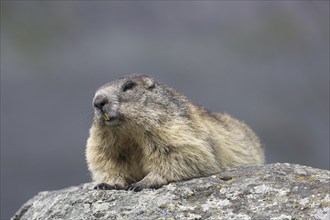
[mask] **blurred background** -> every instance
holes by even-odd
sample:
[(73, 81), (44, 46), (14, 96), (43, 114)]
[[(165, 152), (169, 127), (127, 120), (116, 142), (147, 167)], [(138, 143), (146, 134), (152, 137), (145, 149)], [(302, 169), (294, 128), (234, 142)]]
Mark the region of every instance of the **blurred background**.
[(40, 191), (54, 190), (90, 181), (84, 155), (85, 145), (92, 119), (91, 101), (98, 87), (125, 74), (134, 73), (145, 73), (178, 90), (195, 102), (213, 111), (228, 113), (250, 125), (260, 137), (266, 148), (267, 163), (280, 162), (296, 163), (329, 170), (329, 1), (182, 1), (178, 2), (172, 1), (95, 1), (1, 1), (1, 219), (8, 219), (25, 202)]

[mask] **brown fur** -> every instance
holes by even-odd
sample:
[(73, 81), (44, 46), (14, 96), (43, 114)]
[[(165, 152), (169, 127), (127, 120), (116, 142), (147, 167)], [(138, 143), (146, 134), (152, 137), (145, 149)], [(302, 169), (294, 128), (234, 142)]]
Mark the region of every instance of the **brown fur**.
[[(264, 163), (264, 154), (258, 138), (248, 126), (226, 114), (210, 113), (203, 108), (193, 104), (184, 96), (172, 89), (156, 81), (149, 76), (137, 75), (129, 75), (106, 85), (97, 90), (93, 103), (100, 103), (100, 99), (107, 102), (101, 108), (95, 107), (95, 115), (93, 124), (90, 130), (90, 135), (87, 142), (86, 155), (88, 166), (94, 181), (99, 184), (96, 188), (105, 189), (119, 189), (140, 190), (144, 188), (157, 188), (170, 182), (209, 175), (219, 172), (226, 166), (255, 165)], [(101, 117), (105, 113), (110, 115), (110, 120), (106, 121)]]

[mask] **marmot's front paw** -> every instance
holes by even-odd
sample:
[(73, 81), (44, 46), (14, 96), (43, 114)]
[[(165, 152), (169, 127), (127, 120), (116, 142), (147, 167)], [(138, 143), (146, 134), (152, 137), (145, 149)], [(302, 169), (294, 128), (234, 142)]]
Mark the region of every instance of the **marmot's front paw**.
[(146, 185), (142, 183), (136, 182), (138, 183), (134, 183), (130, 185), (129, 185), (126, 187), (125, 188), (126, 191), (131, 190), (137, 192), (142, 190), (143, 189), (157, 189), (161, 187), (161, 185), (157, 184)]
[(121, 188), (120, 186), (116, 184), (112, 185), (110, 185), (106, 183), (99, 183), (101, 184), (97, 184), (94, 188), (94, 189), (101, 190), (108, 190), (117, 189), (121, 189)]

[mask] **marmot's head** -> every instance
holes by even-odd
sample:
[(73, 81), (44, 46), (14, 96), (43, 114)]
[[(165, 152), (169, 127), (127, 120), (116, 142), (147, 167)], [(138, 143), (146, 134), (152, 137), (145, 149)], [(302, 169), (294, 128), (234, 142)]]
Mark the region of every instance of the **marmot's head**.
[(107, 84), (98, 89), (93, 100), (94, 111), (97, 122), (102, 123), (110, 127), (115, 127), (127, 123), (133, 124), (139, 126), (144, 126), (153, 125), (157, 126), (161, 125), (172, 117), (185, 114), (186, 110), (183, 103), (183, 97), (173, 90), (159, 83), (149, 76), (133, 74), (124, 77)]

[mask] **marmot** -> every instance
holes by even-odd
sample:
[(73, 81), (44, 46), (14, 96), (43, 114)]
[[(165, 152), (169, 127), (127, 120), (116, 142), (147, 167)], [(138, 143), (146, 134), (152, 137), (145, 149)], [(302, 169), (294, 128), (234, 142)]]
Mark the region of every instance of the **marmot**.
[(86, 155), (88, 166), (93, 179), (97, 184), (94, 189), (122, 189), (138, 191), (144, 188), (158, 188), (171, 182), (209, 175), (217, 173), (227, 166), (257, 165), (264, 163), (264, 156), (263, 149), (257, 136), (247, 125), (233, 118), (226, 114), (212, 113), (204, 108), (194, 104), (183, 95), (171, 88), (158, 82), (149, 76), (134, 74), (124, 77), (100, 87), (97, 91), (93, 100), (94, 112), (94, 119), (87, 142)]

